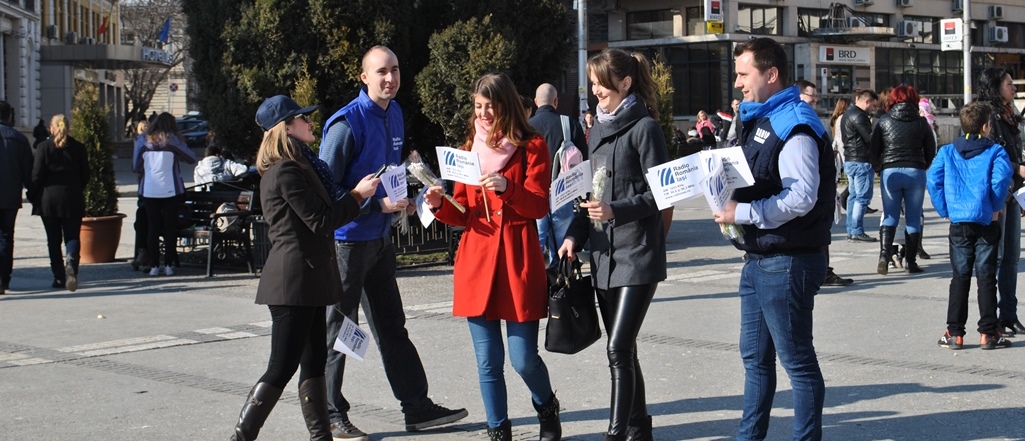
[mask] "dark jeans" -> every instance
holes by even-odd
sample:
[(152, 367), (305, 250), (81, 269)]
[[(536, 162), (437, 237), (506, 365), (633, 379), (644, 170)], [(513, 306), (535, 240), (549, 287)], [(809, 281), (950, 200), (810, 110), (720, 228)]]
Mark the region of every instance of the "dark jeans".
[(947, 329), (951, 335), (960, 336), (965, 335), (965, 327), (968, 316), (968, 301), (972, 275), (974, 270), (978, 286), (978, 301), (980, 313), (978, 332), (986, 334), (996, 333), (998, 329), (996, 292), (997, 288), (997, 252), (1001, 235), (1000, 222), (994, 222), (988, 225), (969, 223), (952, 223), (949, 228), (950, 260), (953, 274), (950, 282), (947, 321)]
[(395, 277), (396, 261), (395, 251), (389, 237), (369, 241), (349, 242), (336, 240), (336, 254), (342, 285), (342, 301), (326, 310), (327, 332), (327, 370), (328, 404), (331, 421), (346, 420), (350, 405), (341, 392), (344, 374), (345, 356), (332, 348), (346, 315), (356, 323), (361, 302), (369, 326), (382, 357), (385, 372), (394, 395), (400, 402), (403, 412), (415, 411), (429, 403), (427, 378), (420, 357), (405, 328), (405, 314)]
[(4, 286), (9, 286), (13, 268), (13, 251), (15, 226), (18, 209), (0, 209), (0, 279)]
[(143, 198), (144, 205), (148, 220), (147, 245), (151, 267), (158, 267), (160, 263), (159, 239), (162, 235), (164, 242), (164, 263), (169, 266), (173, 264), (175, 253), (177, 226), (176, 228), (178, 207), (183, 202), (183, 195), (169, 198)]
[(66, 246), (67, 264), (72, 265), (77, 275), (78, 270), (80, 246), (80, 233), (82, 218), (66, 218), (43, 216), (42, 220), (47, 238), (47, 245), (50, 261), (51, 270), (55, 279), (64, 280), (66, 276), (61, 247), (62, 243)]
[(608, 335), (607, 354), (611, 376), (610, 419), (608, 433), (616, 435), (625, 434), (630, 421), (640, 421), (647, 418), (645, 391), (645, 385), (636, 350), (636, 340), (645, 316), (656, 289), (657, 283), (652, 284), (611, 288), (607, 290), (596, 290), (598, 303), (604, 325)]
[(756, 258), (749, 254), (743, 267), (739, 289), (741, 313), (740, 351), (745, 370), (743, 409), (737, 440), (761, 440), (766, 439), (770, 415), (776, 390), (776, 356), (789, 376), (793, 392), (793, 440), (822, 440), (822, 415), (825, 391), (824, 381), (812, 341), (814, 297), (825, 279), (827, 268), (821, 252), (789, 255), (780, 254)]
[(326, 343), (326, 332), (323, 318), (326, 306), (286, 306), (268, 305), (272, 318), (271, 341), (271, 351), (267, 369), (259, 381), (268, 383), (278, 388), (284, 388), (301, 365), (299, 384), (303, 384), (304, 380), (324, 377), (326, 354), (322, 349)]
[(1002, 234), (998, 249), (997, 266), (997, 281), (999, 296), (999, 320), (1004, 323), (1013, 323), (1018, 321), (1016, 292), (1018, 268), (1020, 258), (1021, 226), (1021, 208), (1014, 198), (1007, 203), (1005, 212), (1000, 215), (999, 220)]

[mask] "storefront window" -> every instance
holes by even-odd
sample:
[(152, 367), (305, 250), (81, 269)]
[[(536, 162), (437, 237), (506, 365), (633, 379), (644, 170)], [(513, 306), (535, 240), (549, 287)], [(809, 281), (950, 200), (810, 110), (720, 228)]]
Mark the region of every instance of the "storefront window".
[(951, 95), (962, 94), (964, 90), (962, 76), (963, 55), (960, 51), (948, 52), (909, 48), (876, 48), (876, 88), (880, 89), (902, 85), (912, 85), (921, 95)]
[(732, 57), (729, 43), (705, 43), (665, 48), (666, 61), (672, 69), (673, 84), (675, 91), (673, 102), (673, 111), (675, 115), (696, 115), (700, 109), (712, 113), (728, 104), (732, 96)]
[(653, 11), (627, 12), (627, 38), (632, 40), (641, 39), (663, 38), (673, 36), (673, 16), (671, 10), (659, 10)]
[(781, 35), (782, 31), (782, 21), (783, 12), (782, 8), (765, 7), (741, 4), (738, 8), (737, 28), (737, 32), (754, 34), (759, 35)]

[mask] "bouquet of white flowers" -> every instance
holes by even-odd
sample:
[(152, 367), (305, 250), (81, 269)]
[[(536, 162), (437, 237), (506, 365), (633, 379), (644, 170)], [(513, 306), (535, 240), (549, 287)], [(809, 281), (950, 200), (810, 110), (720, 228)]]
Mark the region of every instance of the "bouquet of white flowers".
[[(406, 166), (409, 173), (418, 181), (425, 186), (438, 185), (442, 185), (441, 180), (436, 177), (427, 165), (420, 161), (410, 161)], [(465, 213), (465, 208), (449, 195), (447, 193), (442, 195), (456, 208), (462, 213)]]
[[(596, 168), (593, 174), (592, 183), (592, 201), (600, 201), (603, 190), (607, 180), (607, 172), (606, 167), (603, 165)], [(594, 218), (593, 223), (596, 229), (602, 229), (602, 221)]]

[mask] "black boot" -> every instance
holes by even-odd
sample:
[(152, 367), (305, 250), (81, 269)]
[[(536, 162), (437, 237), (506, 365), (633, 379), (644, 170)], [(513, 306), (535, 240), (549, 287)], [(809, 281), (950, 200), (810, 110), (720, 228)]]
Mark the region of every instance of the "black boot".
[(499, 426), (498, 428), (493, 428), (488, 427), (487, 432), (490, 441), (512, 441), (511, 432), (511, 423), (508, 419)]
[(247, 400), (240, 413), (239, 420), (235, 428), (235, 434), (231, 437), (231, 441), (248, 441), (255, 440), (266, 419), (282, 394), (282, 389), (263, 382), (256, 384), (251, 391)]
[[(919, 241), (919, 246), (917, 255), (919, 259), (927, 260), (931, 259), (931, 255), (928, 254), (921, 245), (921, 241)], [(920, 229), (918, 234), (920, 235), (924, 233), (924, 215), (923, 215)]]
[(332, 441), (332, 437), (327, 402), (327, 390), (325, 377), (304, 380), (299, 387), (299, 397), (303, 416), (310, 434), (310, 441)]
[(652, 428), (652, 417), (649, 415), (636, 422), (633, 419), (628, 427), (626, 441), (653, 441)]
[(882, 275), (888, 275), (888, 266), (891, 260), (893, 241), (896, 227), (880, 226), (880, 254), (877, 266), (877, 272)]
[(537, 412), (540, 425), (540, 441), (557, 441), (561, 440), (562, 433), (560, 417), (559, 413), (560, 409), (560, 404), (554, 392), (546, 404), (540, 406), (536, 403), (532, 403)]
[(906, 250), (905, 260), (906, 259), (905, 271), (909, 274), (920, 273), (924, 271), (917, 265), (916, 260), (921, 241), (921, 233), (916, 233), (912, 234), (905, 232), (906, 244), (905, 246)]
[(603, 435), (603, 441), (626, 441), (627, 439), (626, 435), (625, 434), (615, 435), (607, 433)]

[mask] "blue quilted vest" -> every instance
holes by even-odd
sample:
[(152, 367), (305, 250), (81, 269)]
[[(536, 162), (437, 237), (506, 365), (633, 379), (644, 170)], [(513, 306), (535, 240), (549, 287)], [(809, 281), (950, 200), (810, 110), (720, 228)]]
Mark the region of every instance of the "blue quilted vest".
[[(402, 152), (404, 136), (404, 127), (402, 111), (397, 102), (391, 101), (387, 109), (383, 109), (371, 100), (364, 89), (357, 98), (331, 116), (324, 125), (323, 137), (334, 123), (343, 120), (350, 126), (355, 142), (355, 153), (349, 161), (341, 181), (344, 188), (351, 189), (364, 177), (377, 171), (383, 164), (396, 165), (402, 162)], [(366, 241), (387, 237), (390, 233), (390, 215), (375, 209), (366, 211), (355, 220), (335, 230), (335, 239), (343, 241)], [(375, 198), (387, 197), (383, 186), (379, 186)]]

